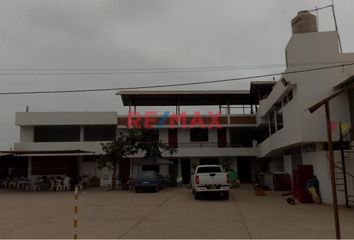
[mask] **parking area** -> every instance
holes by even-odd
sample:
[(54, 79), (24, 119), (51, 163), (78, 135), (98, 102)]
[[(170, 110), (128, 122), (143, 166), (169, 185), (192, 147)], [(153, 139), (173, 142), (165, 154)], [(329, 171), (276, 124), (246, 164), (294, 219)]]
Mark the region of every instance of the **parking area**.
[[(243, 186), (238, 189), (232, 189), (230, 200), (207, 199), (195, 201), (189, 189), (166, 189), (156, 193), (137, 193), (130, 191), (111, 191), (95, 189), (80, 194), (79, 201), (79, 224), (78, 230), (79, 238), (335, 238), (331, 205), (298, 204), (290, 206), (279, 192), (268, 192), (265, 197), (256, 197), (251, 186)], [(73, 217), (74, 197), (72, 192), (1, 192), (0, 205), (1, 210), (0, 227), (0, 238), (73, 238)], [(347, 238), (354, 238), (354, 210), (341, 208), (340, 213), (342, 237)]]

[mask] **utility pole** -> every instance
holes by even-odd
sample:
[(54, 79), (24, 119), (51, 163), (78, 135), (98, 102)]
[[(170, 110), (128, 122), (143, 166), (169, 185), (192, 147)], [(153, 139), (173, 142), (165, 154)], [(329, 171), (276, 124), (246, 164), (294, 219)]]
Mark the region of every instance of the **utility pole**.
[(338, 204), (337, 197), (336, 182), (335, 178), (334, 161), (333, 145), (332, 136), (331, 122), (329, 106), (329, 102), (325, 102), (325, 107), (327, 126), (328, 143), (329, 159), (329, 163), (331, 179), (332, 191), (333, 208), (334, 212), (335, 229), (336, 233), (336, 239), (340, 239), (341, 238), (340, 229), (339, 219), (338, 210)]

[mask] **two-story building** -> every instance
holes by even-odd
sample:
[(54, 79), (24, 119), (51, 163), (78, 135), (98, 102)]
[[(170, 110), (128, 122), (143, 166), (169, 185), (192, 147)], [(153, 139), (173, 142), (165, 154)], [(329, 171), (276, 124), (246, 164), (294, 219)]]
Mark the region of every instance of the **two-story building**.
[[(119, 175), (125, 179), (130, 176), (135, 177), (141, 170), (152, 169), (156, 170), (163, 176), (180, 176), (187, 184), (190, 180), (190, 173), (197, 164), (223, 163), (234, 169), (239, 169), (241, 179), (245, 182), (254, 181), (256, 169), (260, 170), (264, 162), (257, 159), (257, 147), (256, 110), (260, 99), (270, 92), (275, 82), (252, 82), (250, 91), (143, 91), (145, 92), (127, 91), (119, 93), (125, 106), (129, 106), (127, 114), (118, 115), (114, 112), (22, 112), (16, 113), (16, 123), (20, 128), (20, 142), (14, 144), (14, 153), (28, 158), (28, 176), (43, 175), (70, 174), (75, 180), (79, 176), (86, 175), (90, 178), (108, 176), (108, 169), (99, 169), (96, 160), (103, 154), (101, 144), (111, 140), (119, 133), (127, 133), (130, 120), (138, 121), (137, 119), (128, 117), (133, 115), (132, 107), (136, 118), (136, 107), (151, 107), (148, 112), (158, 112), (158, 107), (172, 107), (172, 111), (159, 115), (148, 117), (156, 121), (150, 125), (156, 133), (160, 141), (177, 150), (174, 154), (164, 153), (163, 157), (168, 160), (152, 163), (145, 160), (142, 153), (136, 155), (120, 163), (119, 170)], [(146, 128), (147, 112), (141, 112), (140, 125)], [(181, 108), (185, 106), (196, 108), (192, 111), (184, 112)], [(209, 106), (209, 111), (204, 113), (198, 108)], [(180, 116), (179, 121), (172, 118)], [(192, 123), (198, 117), (199, 122)]]

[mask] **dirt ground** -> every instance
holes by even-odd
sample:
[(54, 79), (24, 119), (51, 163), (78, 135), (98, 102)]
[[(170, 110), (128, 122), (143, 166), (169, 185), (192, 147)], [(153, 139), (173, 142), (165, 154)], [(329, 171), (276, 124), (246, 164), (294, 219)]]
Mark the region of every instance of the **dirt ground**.
[[(166, 189), (156, 193), (137, 193), (129, 191), (119, 191), (113, 192), (100, 189), (92, 189), (80, 194), (79, 198), (78, 233), (78, 238), (335, 238), (332, 209), (330, 205), (299, 204), (293, 205), (288, 204), (285, 197), (281, 197), (279, 192), (269, 192), (263, 197), (256, 197), (251, 186), (242, 186), (241, 188), (232, 190), (230, 200), (206, 199), (197, 201), (193, 199), (190, 189)], [(20, 192), (0, 191), (0, 207), (1, 211), (0, 226), (0, 238), (73, 238), (73, 215), (74, 199), (73, 192)], [(354, 238), (354, 209), (346, 209), (341, 206), (340, 211), (342, 238)]]

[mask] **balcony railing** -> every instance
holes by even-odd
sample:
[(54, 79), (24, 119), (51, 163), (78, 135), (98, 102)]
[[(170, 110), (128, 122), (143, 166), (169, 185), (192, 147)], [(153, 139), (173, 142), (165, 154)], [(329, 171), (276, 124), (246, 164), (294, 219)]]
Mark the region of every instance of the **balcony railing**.
[(173, 148), (216, 148), (252, 148), (252, 144), (235, 144), (228, 142), (178, 142), (178, 144), (164, 143)]

